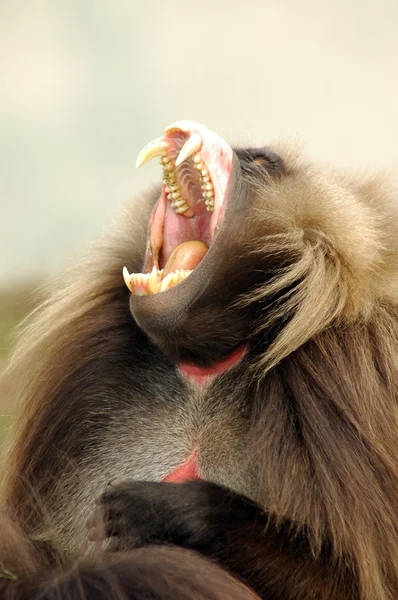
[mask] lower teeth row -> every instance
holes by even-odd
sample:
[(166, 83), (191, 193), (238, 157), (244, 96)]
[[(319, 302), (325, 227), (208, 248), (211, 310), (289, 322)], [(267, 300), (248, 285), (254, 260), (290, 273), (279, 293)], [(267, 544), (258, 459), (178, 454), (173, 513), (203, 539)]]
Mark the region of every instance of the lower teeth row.
[(163, 270), (156, 271), (155, 269), (150, 273), (134, 273), (127, 275), (129, 284), (126, 282), (131, 292), (137, 295), (149, 295), (165, 291), (179, 283), (189, 275), (193, 270), (178, 270), (169, 273), (163, 278)]

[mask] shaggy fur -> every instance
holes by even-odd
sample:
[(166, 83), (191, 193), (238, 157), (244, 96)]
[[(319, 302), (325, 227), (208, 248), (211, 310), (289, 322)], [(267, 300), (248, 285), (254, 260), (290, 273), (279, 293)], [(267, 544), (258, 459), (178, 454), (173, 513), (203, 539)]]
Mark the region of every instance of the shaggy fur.
[[(398, 595), (398, 188), (384, 176), (348, 175), (309, 165), (293, 152), (277, 147), (274, 154), (237, 151), (250, 208), (242, 221), (230, 224), (230, 252), (220, 257), (219, 277), (203, 296), (174, 341), (173, 348), (157, 347), (133, 321), (120, 269), (140, 271), (144, 258), (146, 223), (157, 194), (138, 199), (127, 210), (106, 240), (91, 248), (85, 261), (52, 283), (48, 297), (23, 326), (8, 374), (21, 407), (14, 429), (2, 486), (4, 508), (22, 534), (15, 533), (15, 544), (0, 548), (2, 564), (19, 578), (15, 581), (0, 577), (7, 599), (39, 598), (249, 598), (251, 593), (218, 568), (184, 549), (150, 548), (70, 566), (87, 551), (86, 523), (96, 498), (111, 481), (134, 480), (159, 481), (186, 458), (194, 443), (200, 448), (199, 465), (204, 478), (247, 497), (244, 514), (251, 515), (250, 501), (267, 512), (262, 529), (250, 526), (235, 540), (227, 538), (233, 550), (228, 556), (207, 553), (267, 599), (394, 600)], [(200, 391), (187, 383), (178, 372), (175, 354), (179, 345), (200, 349), (202, 364), (238, 344), (249, 343), (249, 350), (242, 362)], [(160, 538), (157, 531), (156, 543), (172, 542), (205, 554), (204, 545)], [(142, 577), (147, 587), (158, 577), (163, 582), (155, 592), (137, 593)], [(195, 562), (206, 574), (208, 587), (196, 588)], [(232, 331), (220, 330), (220, 323), (233, 323)], [(238, 561), (239, 548), (251, 548)], [(167, 524), (171, 507), (162, 507)], [(142, 532), (142, 523), (133, 523), (136, 531)], [(224, 535), (222, 514), (217, 524)], [(136, 502), (136, 488), (128, 492)], [(207, 489), (209, 506), (214, 495)]]

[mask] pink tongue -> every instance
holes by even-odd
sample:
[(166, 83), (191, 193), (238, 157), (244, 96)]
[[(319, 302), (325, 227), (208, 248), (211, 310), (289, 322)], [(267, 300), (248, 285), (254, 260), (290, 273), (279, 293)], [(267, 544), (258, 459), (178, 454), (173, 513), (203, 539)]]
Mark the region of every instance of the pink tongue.
[(164, 269), (164, 277), (170, 272), (174, 272), (179, 269), (184, 270), (193, 270), (201, 261), (207, 252), (208, 250), (207, 245), (200, 241), (194, 240), (187, 241), (180, 244), (175, 248), (168, 259)]

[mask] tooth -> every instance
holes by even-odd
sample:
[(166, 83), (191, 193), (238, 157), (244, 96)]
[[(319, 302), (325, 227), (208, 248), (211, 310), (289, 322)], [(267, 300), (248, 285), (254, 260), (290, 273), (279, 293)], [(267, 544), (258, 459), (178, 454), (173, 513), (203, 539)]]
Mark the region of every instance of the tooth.
[(163, 291), (167, 290), (169, 284), (171, 280), (171, 273), (169, 273), (162, 281), (159, 290), (159, 292), (163, 292)]
[(176, 191), (171, 194), (171, 196), (173, 200), (177, 200), (181, 196), (181, 192), (180, 191)]
[(148, 278), (147, 284), (148, 290), (150, 294), (154, 294), (156, 293), (158, 289), (157, 276), (157, 271), (156, 266), (154, 266)]
[(210, 182), (210, 178), (207, 176), (203, 177), (200, 178), (203, 179), (203, 182), (206, 183)]
[(213, 198), (214, 196), (214, 191), (209, 191), (205, 192), (207, 198)]
[(144, 164), (156, 156), (166, 156), (168, 147), (168, 143), (161, 137), (154, 140), (143, 148), (139, 154), (136, 161), (136, 168), (140, 168)]
[(170, 163), (168, 163), (164, 165), (163, 166), (164, 171), (168, 172), (172, 170), (173, 169), (173, 165)]
[(213, 185), (209, 182), (205, 184), (205, 189), (209, 191), (212, 190), (213, 190)]
[(126, 267), (123, 267), (123, 277), (126, 284), (126, 285), (130, 291), (131, 292), (132, 292), (132, 288), (131, 277)]
[(172, 192), (176, 192), (180, 191), (180, 186), (178, 185), (173, 185), (170, 187), (170, 191)]
[(199, 163), (201, 162), (201, 158), (199, 154), (195, 154), (194, 158), (193, 159), (195, 163)]
[(176, 168), (178, 166), (190, 156), (195, 153), (199, 150), (202, 144), (202, 140), (200, 134), (195, 132), (196, 133), (192, 133), (181, 149), (175, 163)]
[(203, 163), (196, 163), (195, 166), (197, 169), (201, 171), (204, 167)]
[(208, 175), (208, 173), (207, 169), (204, 169), (204, 167), (201, 171), (202, 176), (204, 177)]
[(183, 206), (187, 206), (187, 204), (185, 200), (183, 199), (177, 199), (173, 201), (171, 205), (176, 208), (182, 207)]
[(182, 214), (186, 212), (189, 208), (188, 204), (184, 205), (175, 209), (176, 212), (180, 214)]

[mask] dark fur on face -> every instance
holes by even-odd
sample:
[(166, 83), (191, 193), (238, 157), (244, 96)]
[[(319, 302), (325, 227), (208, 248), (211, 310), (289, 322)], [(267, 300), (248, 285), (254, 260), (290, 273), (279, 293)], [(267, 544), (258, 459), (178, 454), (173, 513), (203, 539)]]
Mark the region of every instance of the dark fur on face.
[[(397, 404), (398, 360), (398, 190), (384, 177), (350, 176), (305, 164), (293, 151), (276, 148), (236, 150), (230, 206), (239, 206), (238, 217), (226, 217), (226, 226), (192, 276), (161, 298), (130, 299), (120, 274), (124, 264), (138, 272), (144, 261), (146, 224), (156, 196), (149, 194), (129, 207), (110, 238), (91, 251), (85, 261), (53, 283), (54, 291), (25, 325), (8, 372), (22, 409), (15, 425), (2, 486), (5, 509), (29, 541), (25, 554), (0, 547), (0, 560), (19, 577), (18, 582), (3, 580), (7, 600), (29, 597), (33, 577), (37, 597), (52, 598), (54, 587), (47, 571), (56, 568), (57, 598), (92, 598), (96, 584), (105, 598), (111, 598), (111, 582), (122, 598), (142, 598), (133, 591), (142, 576), (127, 564), (137, 559), (149, 575), (146, 582), (169, 572), (167, 543), (182, 546), (180, 563), (172, 560), (175, 575), (194, 585), (189, 565), (201, 560), (189, 550), (209, 556), (266, 599), (393, 600), (398, 594), (398, 415)], [(83, 560), (72, 572), (67, 565), (84, 554), (87, 543), (86, 522), (99, 496), (111, 549), (87, 570)], [(178, 360), (208, 366), (245, 343), (249, 347), (242, 361), (199, 390), (180, 375)], [(199, 466), (205, 482), (173, 486), (159, 481), (185, 460), (194, 445), (199, 449)], [(205, 592), (196, 587), (190, 597), (217, 597), (225, 573), (215, 566)], [(166, 583), (161, 583), (153, 598), (169, 598)], [(228, 597), (251, 594), (239, 585)], [(124, 551), (112, 556), (111, 545)]]

